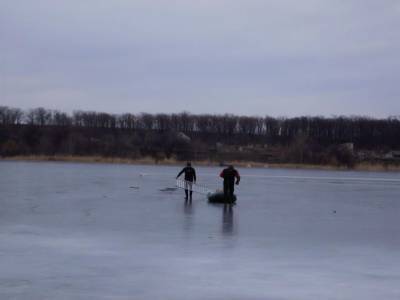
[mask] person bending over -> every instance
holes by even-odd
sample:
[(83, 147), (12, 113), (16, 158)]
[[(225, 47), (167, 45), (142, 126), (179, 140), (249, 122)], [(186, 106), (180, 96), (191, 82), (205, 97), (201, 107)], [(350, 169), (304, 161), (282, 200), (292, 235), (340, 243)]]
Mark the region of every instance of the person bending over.
[(191, 162), (187, 162), (187, 164), (178, 174), (176, 178), (177, 180), (184, 172), (185, 186), (185, 200), (189, 199), (188, 198), (189, 195), (190, 197), (190, 201), (192, 198), (192, 184), (196, 182), (196, 173), (195, 169), (191, 166)]
[[(223, 184), (224, 194), (225, 198), (231, 200), (229, 201), (233, 201), (234, 197), (234, 184), (238, 185), (240, 181), (240, 176), (237, 170), (231, 165), (230, 166), (226, 168), (220, 173), (220, 177), (224, 179)], [(236, 183), (235, 181), (236, 178)]]

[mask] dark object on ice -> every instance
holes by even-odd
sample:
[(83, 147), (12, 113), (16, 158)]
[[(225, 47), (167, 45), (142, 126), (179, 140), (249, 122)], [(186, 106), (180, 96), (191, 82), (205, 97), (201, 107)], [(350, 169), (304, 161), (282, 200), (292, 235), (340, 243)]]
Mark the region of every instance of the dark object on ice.
[(166, 192), (172, 192), (177, 190), (177, 188), (175, 187), (166, 187), (168, 188), (159, 189), (159, 191)]
[(137, 186), (130, 186), (131, 189), (139, 189), (139, 187)]
[(235, 203), (237, 199), (236, 195), (234, 195), (231, 197), (226, 197), (224, 193), (222, 192), (214, 192), (216, 193), (209, 194), (208, 197), (209, 202), (214, 203)]

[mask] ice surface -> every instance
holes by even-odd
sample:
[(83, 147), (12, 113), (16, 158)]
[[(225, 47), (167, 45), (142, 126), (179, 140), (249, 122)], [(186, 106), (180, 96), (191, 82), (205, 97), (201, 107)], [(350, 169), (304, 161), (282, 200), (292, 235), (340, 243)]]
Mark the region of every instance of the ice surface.
[[(327, 299), (400, 300), (400, 173), (338, 172), (267, 169), (239, 169), (242, 176), (241, 186), (237, 187), (238, 201), (234, 207), (206, 203), (206, 196), (195, 194), (192, 203), (185, 203), (183, 190), (168, 189), (175, 186), (175, 177), (181, 167), (166, 167), (97, 164), (0, 162), (0, 299), (147, 299), (156, 300), (219, 299), (240, 300)], [(197, 168), (198, 183), (214, 188), (220, 187), (219, 168)]]

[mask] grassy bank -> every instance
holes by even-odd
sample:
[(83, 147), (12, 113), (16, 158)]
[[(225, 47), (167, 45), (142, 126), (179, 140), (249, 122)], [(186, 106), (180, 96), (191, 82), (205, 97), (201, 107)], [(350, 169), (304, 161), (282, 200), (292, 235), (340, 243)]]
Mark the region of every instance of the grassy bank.
[[(70, 162), (95, 163), (109, 163), (128, 164), (161, 165), (181, 165), (185, 163), (184, 161), (179, 161), (175, 159), (168, 159), (158, 160), (151, 157), (145, 157), (138, 159), (134, 159), (114, 157), (90, 156), (65, 156), (63, 155), (47, 156), (42, 155), (38, 156), (23, 156), (1, 157), (0, 160), (7, 161), (47, 161)], [(276, 168), (299, 169), (331, 170), (348, 170), (371, 171), (400, 171), (400, 165), (376, 163), (367, 163), (365, 162), (357, 164), (352, 168), (348, 168), (343, 166), (327, 165), (300, 164), (290, 163), (265, 163), (246, 161), (232, 161), (225, 163), (233, 164), (238, 167), (243, 168)], [(193, 161), (193, 165), (204, 166), (221, 166), (220, 162), (205, 160), (200, 161)]]

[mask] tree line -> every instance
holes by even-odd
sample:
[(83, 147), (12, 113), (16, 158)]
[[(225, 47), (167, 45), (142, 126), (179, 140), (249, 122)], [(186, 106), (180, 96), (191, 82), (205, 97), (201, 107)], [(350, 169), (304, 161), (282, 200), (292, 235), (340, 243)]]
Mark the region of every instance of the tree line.
[(71, 115), (64, 112), (42, 108), (37, 108), (24, 111), (20, 109), (0, 106), (0, 126), (14, 125), (47, 126), (107, 129), (140, 130), (148, 130), (162, 132), (174, 131), (190, 134), (215, 134), (220, 136), (237, 135), (268, 138), (268, 142), (276, 143), (287, 143), (299, 136), (306, 136), (327, 144), (336, 143), (353, 142), (363, 147), (385, 146), (396, 147), (400, 146), (400, 117), (394, 117), (379, 119), (357, 116), (347, 117), (341, 116), (328, 118), (316, 116), (312, 117), (276, 118), (268, 116), (264, 117), (250, 116), (240, 116), (228, 114), (222, 115), (214, 115), (210, 114), (196, 115), (185, 112), (174, 114), (151, 114), (147, 113), (135, 114), (128, 113), (120, 114), (113, 114), (91, 111), (75, 111)]
[[(217, 142), (233, 145), (264, 144), (283, 147), (308, 147), (321, 148), (350, 142), (360, 149), (400, 149), (400, 116), (380, 119), (358, 116), (341, 116), (331, 117), (307, 116), (290, 118), (265, 116), (241, 116), (229, 114), (221, 115), (205, 114), (197, 115), (186, 112), (169, 114), (162, 113), (156, 114), (143, 113), (135, 114), (131, 113), (115, 114), (91, 111), (75, 111), (71, 114), (55, 110), (40, 108), (25, 110), (0, 105), (0, 146), (2, 146), (0, 154), (15, 153), (59, 152), (77, 154), (92, 154), (99, 151), (108, 155), (128, 155), (133, 151), (141, 155), (145, 152), (158, 153), (162, 152), (168, 155), (181, 151), (191, 151), (190, 147), (177, 138), (175, 133), (183, 133), (192, 139), (192, 147), (206, 151)], [(9, 151), (13, 148), (20, 150)]]

